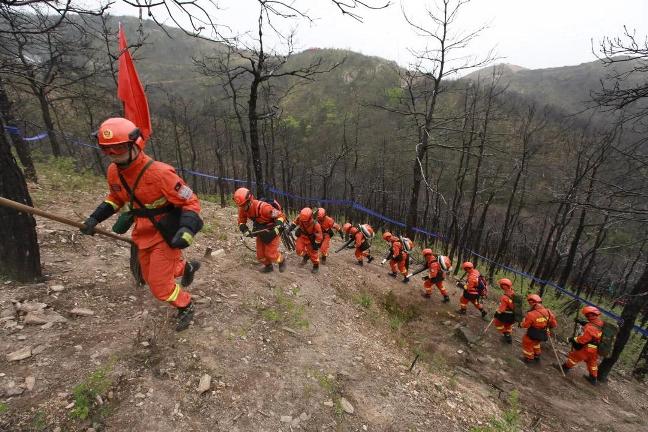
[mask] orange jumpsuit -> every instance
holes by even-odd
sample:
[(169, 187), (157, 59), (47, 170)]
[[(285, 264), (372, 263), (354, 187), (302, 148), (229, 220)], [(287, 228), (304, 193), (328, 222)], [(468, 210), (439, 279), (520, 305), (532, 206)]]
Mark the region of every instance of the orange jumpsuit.
[(566, 362), (563, 366), (569, 369), (573, 368), (576, 364), (582, 361), (586, 363), (590, 376), (597, 378), (598, 374), (598, 345), (600, 342), (602, 334), (603, 321), (597, 317), (589, 322), (583, 327), (583, 331), (581, 335), (574, 338), (577, 346), (573, 347), (569, 354)]
[(427, 255), (426, 258), (429, 271), (428, 279), (425, 280), (424, 287), (427, 294), (431, 295), (435, 284), (439, 291), (444, 297), (448, 297), (448, 293), (443, 284), (444, 278), (445, 280), (445, 275), (441, 268), (440, 264), (438, 263), (437, 258), (433, 255)]
[(393, 273), (397, 273), (400, 272), (403, 276), (407, 276), (408, 270), (408, 266), (407, 266), (409, 255), (405, 251), (401, 242), (397, 237), (393, 237), (390, 239), (391, 245), (391, 253), (392, 257), (390, 260), (390, 266)]
[[(354, 226), (349, 231), (350, 237), (354, 239), (355, 252), (354, 254), (358, 262), (362, 263), (364, 257), (370, 257), (370, 244), (363, 234), (358, 228)], [(366, 225), (371, 228), (367, 223)]]
[(258, 231), (267, 228), (267, 231), (256, 236), (256, 247), (257, 259), (263, 264), (267, 266), (273, 263), (281, 263), (284, 259), (279, 251), (280, 237), (274, 230), (277, 221), (284, 223), (285, 219), (283, 212), (277, 209), (267, 202), (253, 199), (248, 209), (239, 207), (238, 214), (238, 221), (239, 225), (247, 223), (248, 218), (253, 221), (253, 231)]
[(520, 326), (528, 329), (526, 334), (522, 337), (522, 348), (524, 356), (527, 360), (539, 359), (541, 354), (541, 342), (547, 339), (547, 330), (557, 327), (557, 322), (554, 314), (548, 309), (539, 303), (534, 305), (532, 309), (528, 312)]
[(320, 249), (320, 257), (327, 257), (330, 247), (330, 241), (334, 234), (334, 230), (339, 231), (340, 227), (330, 216), (326, 216), (323, 218), (318, 218), (318, 221), (321, 226), (323, 237), (322, 243)]
[(461, 310), (466, 310), (469, 302), (473, 304), (479, 311), (483, 311), (483, 306), (479, 302), (479, 294), (477, 289), (478, 285), (479, 271), (473, 268), (467, 272), (467, 280), (465, 285), (463, 294), (460, 298), (460, 306)]
[(320, 224), (312, 220), (306, 223), (300, 222), (299, 217), (292, 222), (298, 227), (300, 234), (295, 244), (296, 253), (298, 256), (305, 257), (307, 253), (311, 261), (315, 265), (319, 264), (318, 250), (313, 246), (317, 245), (321, 245), (323, 240), (322, 228)]
[(498, 331), (499, 332), (504, 335), (511, 335), (514, 321), (514, 317), (513, 313), (514, 309), (514, 304), (511, 297), (513, 294), (511, 291), (510, 295), (505, 293), (500, 299), (500, 303), (493, 321), (493, 324)]
[[(181, 309), (189, 304), (191, 295), (175, 282), (175, 278), (183, 275), (185, 262), (181, 255), (181, 250), (170, 247), (148, 217), (137, 216), (135, 220), (135, 225), (132, 232), (132, 238), (139, 250), (139, 259), (143, 277), (155, 298), (167, 302)], [(149, 209), (160, 209), (170, 205), (181, 208), (183, 212), (190, 211), (199, 214), (200, 206), (198, 198), (176, 173), (172, 166), (156, 161), (143, 174), (134, 192), (137, 199)], [(151, 158), (141, 152), (127, 168), (121, 170), (114, 162), (108, 167), (107, 179), (110, 191), (105, 201), (117, 210), (130, 201), (129, 195), (123, 186), (118, 175), (120, 172), (130, 189), (132, 188), (138, 175)], [(163, 218), (164, 213), (153, 217), (158, 221)], [(141, 207), (134, 202), (134, 209)]]

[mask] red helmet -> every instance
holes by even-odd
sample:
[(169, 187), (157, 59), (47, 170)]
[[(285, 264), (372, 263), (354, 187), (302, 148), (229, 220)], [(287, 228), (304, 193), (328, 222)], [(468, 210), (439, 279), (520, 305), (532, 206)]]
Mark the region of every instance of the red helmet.
[(323, 219), (326, 215), (326, 210), (323, 208), (318, 208), (317, 211), (317, 219)]
[(502, 278), (498, 280), (498, 284), (504, 289), (511, 290), (513, 285), (510, 279), (506, 278)]
[(298, 218), (300, 222), (305, 223), (313, 220), (313, 210), (309, 207), (304, 207), (300, 212)]
[(542, 299), (539, 295), (535, 294), (531, 294), (527, 295), (527, 302), (530, 304), (542, 303)]
[(240, 188), (235, 191), (233, 195), (233, 199), (236, 204), (238, 207), (242, 207), (252, 200), (253, 196), (250, 191), (246, 188)]
[[(144, 140), (141, 135), (140, 131), (134, 123), (127, 119), (119, 117), (109, 118), (102, 123), (96, 133), (98, 144), (102, 147), (113, 146), (117, 146), (130, 143), (134, 143), (140, 150), (144, 148)], [(124, 146), (124, 154), (127, 150), (127, 146)]]
[(347, 233), (348, 234), (352, 226), (350, 222), (349, 224), (348, 222), (344, 224), (342, 228), (343, 232)]
[(391, 239), (392, 235), (390, 232), (386, 231), (387, 232), (384, 232), (382, 236), (383, 240), (388, 241)]
[(586, 316), (589, 314), (593, 314), (597, 316), (599, 316), (601, 313), (599, 309), (593, 306), (586, 306), (582, 308), (581, 313)]
[(462, 267), (465, 271), (466, 270), (474, 269), (474, 266), (472, 262), (467, 262), (469, 261), (462, 263)]
[(429, 248), (427, 248), (422, 250), (422, 255), (425, 256), (432, 255), (433, 257), (433, 251)]

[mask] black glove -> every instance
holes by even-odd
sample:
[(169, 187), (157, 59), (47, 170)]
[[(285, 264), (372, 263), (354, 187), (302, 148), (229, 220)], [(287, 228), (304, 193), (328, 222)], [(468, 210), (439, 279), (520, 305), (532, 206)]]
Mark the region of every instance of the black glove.
[(458, 281), (457, 283), (457, 287), (462, 288), (460, 289), (465, 289), (465, 283), (461, 281)]
[(574, 319), (575, 323), (577, 323), (581, 325), (581, 326), (585, 326), (583, 325), (587, 324), (587, 321), (583, 319), (581, 319), (577, 317), (577, 318)]
[(295, 236), (298, 237), (302, 235), (302, 233), (303, 233), (301, 228), (297, 228), (295, 231)]
[(193, 242), (194, 234), (192, 231), (185, 227), (181, 227), (176, 233), (173, 238), (171, 244), (172, 248), (182, 249), (187, 248)]
[(312, 244), (312, 248), (316, 251), (320, 249), (321, 244), (316, 242), (313, 242)]
[(245, 224), (239, 224), (239, 229), (242, 234), (245, 234), (249, 232), (249, 227)]
[(84, 221), (82, 228), (81, 226), (80, 228), (80, 232), (86, 235), (94, 235), (95, 233), (95, 229), (96, 225), (100, 222), (98, 220), (91, 216)]
[(494, 318), (500, 320), (500, 313), (496, 311), (494, 314)]

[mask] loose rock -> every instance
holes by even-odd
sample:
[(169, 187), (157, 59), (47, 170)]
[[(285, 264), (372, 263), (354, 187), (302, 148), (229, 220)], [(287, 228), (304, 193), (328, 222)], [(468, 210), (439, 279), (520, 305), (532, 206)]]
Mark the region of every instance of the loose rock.
[(352, 414), (354, 413), (354, 408), (350, 402), (344, 398), (340, 398), (340, 402), (341, 406), (345, 413)]
[(92, 316), (94, 315), (94, 311), (84, 308), (75, 308), (70, 311), (71, 314), (81, 316)]
[(23, 348), (6, 355), (7, 361), (11, 362), (12, 361), (17, 361), (25, 359), (31, 357), (32, 353), (32, 351), (31, 347), (25, 347)]
[(201, 378), (198, 387), (198, 393), (201, 394), (209, 390), (211, 383), (211, 376), (207, 374), (203, 374)]

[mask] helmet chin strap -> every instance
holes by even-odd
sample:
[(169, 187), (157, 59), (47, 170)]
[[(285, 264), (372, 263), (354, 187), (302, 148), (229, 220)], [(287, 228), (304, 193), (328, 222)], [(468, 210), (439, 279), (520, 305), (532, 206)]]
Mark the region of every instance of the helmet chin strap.
[(131, 140), (131, 142), (129, 142), (129, 147), (128, 151), (129, 157), (127, 161), (123, 163), (117, 164), (120, 168), (124, 168), (129, 166), (134, 160), (137, 156), (138, 155), (137, 153), (134, 157), (133, 152), (134, 148), (134, 144)]

